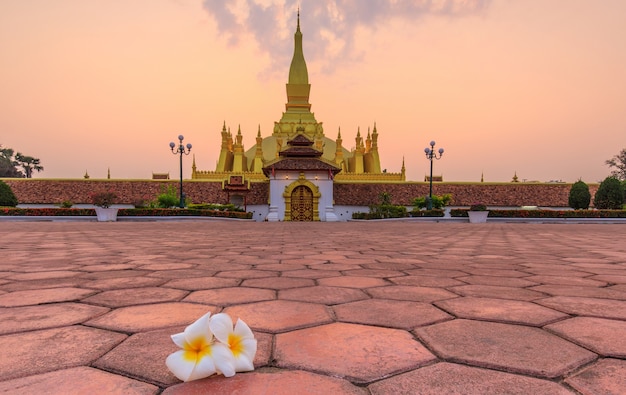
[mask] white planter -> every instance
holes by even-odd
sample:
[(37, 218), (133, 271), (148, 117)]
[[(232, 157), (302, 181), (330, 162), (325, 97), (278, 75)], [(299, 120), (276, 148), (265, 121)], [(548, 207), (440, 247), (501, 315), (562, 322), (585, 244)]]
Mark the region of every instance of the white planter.
[(486, 223), (489, 212), (490, 211), (469, 211), (468, 214), (470, 223)]
[(115, 222), (117, 219), (118, 208), (108, 208), (96, 207), (95, 209), (97, 217), (98, 222)]

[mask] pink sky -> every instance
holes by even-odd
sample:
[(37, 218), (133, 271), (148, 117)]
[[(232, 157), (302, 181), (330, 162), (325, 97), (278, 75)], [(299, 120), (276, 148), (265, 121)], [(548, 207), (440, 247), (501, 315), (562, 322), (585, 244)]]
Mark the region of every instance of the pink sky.
[[(409, 180), (422, 181), (430, 166), (422, 151), (431, 139), (446, 150), (443, 158), (435, 163), (435, 174), (443, 174), (445, 181), (480, 181), (508, 182), (516, 171), (521, 180), (600, 181), (611, 172), (604, 162), (626, 146), (626, 2), (622, 0), (483, 0), (441, 0), (424, 7), (424, 1), (390, 0), (375, 7), (368, 1), (300, 1), (301, 23), (310, 84), (312, 109), (328, 137), (334, 139), (340, 126), (345, 148), (352, 148), (358, 126), (363, 133), (377, 122), (382, 168), (398, 173), (404, 156)], [(74, 0), (0, 1), (0, 144), (40, 159), (46, 171), (33, 175), (38, 178), (81, 178), (86, 170), (92, 178), (105, 178), (109, 167), (113, 178), (150, 178), (153, 172), (168, 172), (178, 178), (178, 158), (171, 154), (168, 145), (180, 133), (192, 144), (199, 170), (215, 170), (223, 121), (234, 130), (241, 125), (246, 150), (253, 146), (258, 126), (267, 137), (284, 110), (285, 92), (295, 24), (296, 0), (243, 0), (231, 2), (212, 0), (149, 0), (118, 1)], [(184, 178), (190, 177), (191, 156), (184, 158)]]

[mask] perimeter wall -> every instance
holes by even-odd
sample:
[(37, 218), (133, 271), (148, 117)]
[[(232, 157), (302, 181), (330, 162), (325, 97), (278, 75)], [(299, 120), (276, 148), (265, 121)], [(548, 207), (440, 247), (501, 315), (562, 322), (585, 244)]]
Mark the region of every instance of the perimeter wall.
[[(151, 200), (171, 187), (178, 191), (179, 184), (176, 180), (76, 179), (27, 179), (6, 178), (2, 180), (11, 187), (20, 204), (58, 204), (64, 201), (69, 201), (75, 204), (91, 204), (90, 194), (105, 191), (114, 191), (118, 196), (118, 203), (131, 204), (143, 200)], [(459, 183), (442, 182), (433, 184), (433, 195), (452, 194), (452, 206), (466, 206), (480, 202), (490, 206), (514, 207), (519, 206), (567, 207), (571, 184), (561, 183)], [(377, 203), (382, 192), (390, 193), (393, 204), (410, 206), (415, 197), (429, 195), (429, 184), (424, 182), (407, 182), (403, 183), (373, 184), (334, 183), (334, 201), (335, 205), (356, 206), (366, 206)], [(183, 185), (185, 194), (193, 203), (228, 203), (228, 194), (222, 190), (222, 183), (216, 182), (185, 180)], [(268, 204), (269, 194), (269, 182), (251, 184), (246, 200), (248, 205), (261, 205)], [(588, 184), (593, 198), (599, 184)]]

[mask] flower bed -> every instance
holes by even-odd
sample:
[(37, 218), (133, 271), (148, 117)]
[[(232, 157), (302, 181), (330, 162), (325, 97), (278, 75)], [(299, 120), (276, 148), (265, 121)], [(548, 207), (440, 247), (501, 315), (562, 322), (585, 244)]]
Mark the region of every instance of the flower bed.
[[(233, 218), (248, 219), (252, 218), (252, 213), (229, 211), (210, 210), (188, 209), (168, 209), (146, 208), (144, 209), (119, 209), (118, 213), (118, 217), (151, 216), (193, 216), (212, 217)], [(0, 216), (96, 216), (95, 209), (91, 208), (20, 208), (6, 207), (0, 209)]]
[[(515, 209), (511, 210), (490, 210), (489, 214), (489, 218), (626, 218), (626, 211), (622, 210), (524, 210)], [(453, 209), (449, 211), (452, 217), (468, 217), (468, 209)]]
[(434, 209), (430, 210), (414, 210), (408, 213), (412, 217), (443, 217), (444, 215), (444, 210), (438, 209)]

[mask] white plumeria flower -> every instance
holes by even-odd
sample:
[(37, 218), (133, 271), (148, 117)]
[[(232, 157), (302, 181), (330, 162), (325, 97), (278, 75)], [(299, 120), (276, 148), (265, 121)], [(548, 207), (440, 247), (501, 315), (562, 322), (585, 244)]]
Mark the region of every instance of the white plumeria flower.
[(179, 333), (171, 336), (174, 343), (182, 349), (168, 356), (166, 360), (166, 365), (175, 376), (183, 381), (189, 381), (208, 377), (216, 373), (221, 373), (228, 377), (234, 376), (235, 372), (234, 368), (235, 362), (231, 350), (224, 344), (215, 341), (214, 337), (209, 327), (210, 313), (207, 313), (193, 323), (186, 327), (183, 333)]
[(254, 368), (253, 362), (257, 349), (257, 341), (247, 324), (243, 320), (238, 319), (234, 328), (230, 316), (224, 313), (220, 313), (212, 316), (209, 322), (209, 326), (214, 335), (219, 341), (227, 346), (234, 358), (234, 368), (236, 372), (252, 371)]

